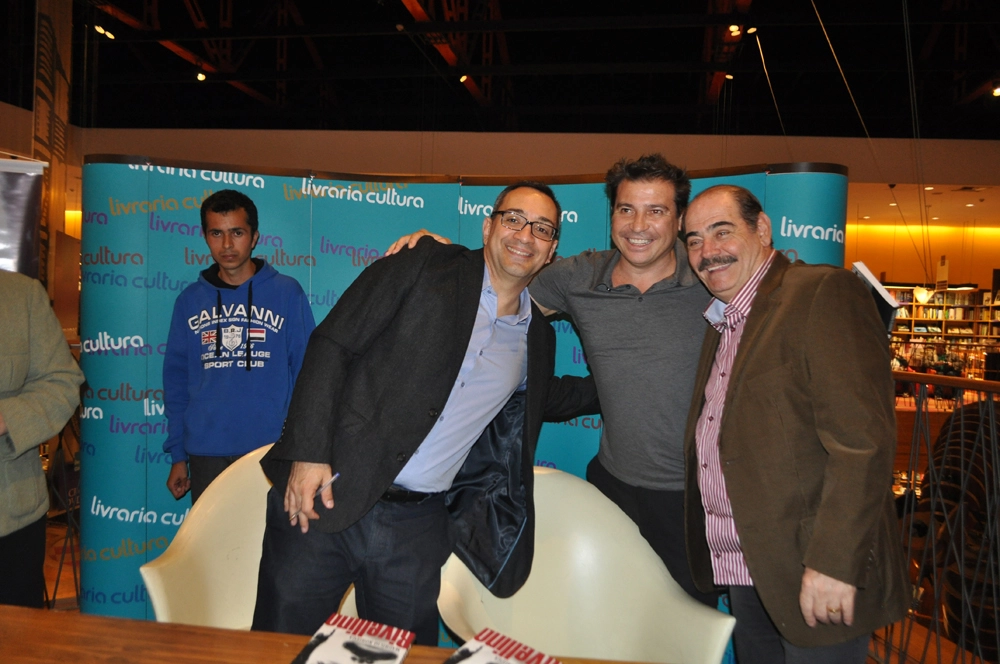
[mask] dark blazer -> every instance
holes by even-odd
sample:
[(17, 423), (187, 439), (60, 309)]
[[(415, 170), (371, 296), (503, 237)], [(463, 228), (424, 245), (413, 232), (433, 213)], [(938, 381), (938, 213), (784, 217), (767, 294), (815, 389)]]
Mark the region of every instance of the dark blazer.
[[(325, 462), (342, 475), (334, 486), (335, 507), (329, 511), (318, 505), (320, 519), (312, 526), (323, 532), (337, 532), (354, 524), (375, 504), (431, 430), (447, 400), (464, 359), (479, 305), (485, 266), (482, 250), (472, 251), (458, 245), (441, 245), (426, 237), (413, 249), (376, 261), (357, 278), (312, 335), (294, 391), (283, 435), (261, 462), (276, 489), (284, 493), (292, 461)], [(457, 553), (493, 593), (507, 597), (522, 585), (532, 565), (534, 516), (532, 497), (534, 454), (542, 419), (560, 420), (599, 409), (592, 378), (553, 378), (555, 333), (534, 304), (528, 332), (527, 391), (515, 394), (475, 444), (446, 499), (454, 519)]]
[[(887, 335), (869, 292), (855, 275), (837, 267), (790, 263), (779, 253), (761, 282), (744, 329), (728, 385), (719, 438), (720, 459), (741, 545), (758, 593), (777, 628), (788, 641), (804, 648), (847, 641), (903, 617), (909, 592), (891, 488), (896, 436), (893, 389)], [(696, 585), (704, 591), (713, 587), (713, 577), (697, 475), (695, 432), (720, 335), (709, 326), (703, 346), (685, 442), (687, 546)], [(801, 579), (805, 566), (857, 587), (854, 626), (807, 626), (798, 607)]]

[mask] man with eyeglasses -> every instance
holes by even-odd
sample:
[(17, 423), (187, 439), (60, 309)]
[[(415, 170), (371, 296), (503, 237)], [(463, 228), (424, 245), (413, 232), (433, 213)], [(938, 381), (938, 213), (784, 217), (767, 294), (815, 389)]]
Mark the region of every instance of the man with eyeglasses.
[(334, 611), (352, 582), (360, 617), (417, 632), (416, 643), (437, 645), (440, 569), (453, 550), (495, 595), (510, 596), (524, 583), (530, 570), (534, 544), (532, 495), (534, 452), (542, 420), (564, 420), (599, 409), (592, 378), (554, 377), (554, 332), (528, 295), (527, 284), (552, 257), (558, 243), (560, 206), (546, 184), (522, 181), (503, 190), (483, 225), (483, 250), (475, 251), (427, 240), (365, 269), (311, 336), (282, 436), (261, 463), (274, 486), (270, 493), (253, 629), (310, 634)]
[[(678, 583), (694, 598), (715, 608), (718, 594), (699, 591), (692, 578), (684, 542), (684, 435), (687, 413), (692, 397), (699, 354), (707, 323), (702, 314), (711, 298), (688, 264), (686, 250), (677, 237), (692, 186), (686, 172), (655, 153), (635, 160), (621, 159), (605, 174), (606, 192), (611, 208), (611, 233), (615, 249), (584, 253), (554, 262), (537, 276), (530, 286), (531, 296), (544, 314), (568, 313), (579, 330), (587, 360), (598, 386), (604, 423), (599, 452), (587, 467), (587, 479), (630, 516)], [(407, 235), (388, 250), (413, 240)]]

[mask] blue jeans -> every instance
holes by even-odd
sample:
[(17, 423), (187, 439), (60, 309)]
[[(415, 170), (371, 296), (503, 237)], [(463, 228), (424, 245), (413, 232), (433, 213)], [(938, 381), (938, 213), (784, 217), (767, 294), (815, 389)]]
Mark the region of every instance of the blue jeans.
[(451, 553), (450, 519), (441, 493), (419, 502), (395, 503), (379, 501), (357, 522), (339, 533), (323, 533), (312, 527), (306, 535), (290, 524), (283, 507), (283, 497), (273, 487), (268, 495), (267, 524), (264, 537), (253, 629), (310, 635), (334, 612), (351, 583), (355, 585), (358, 613), (362, 618), (414, 631), (417, 644), (437, 645), (439, 616), (436, 603), (440, 587), (440, 569)]

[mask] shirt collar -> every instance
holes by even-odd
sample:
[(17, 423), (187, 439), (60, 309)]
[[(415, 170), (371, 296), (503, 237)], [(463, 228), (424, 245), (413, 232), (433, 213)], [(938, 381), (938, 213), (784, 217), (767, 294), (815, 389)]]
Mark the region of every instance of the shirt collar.
[(749, 314), (760, 283), (773, 261), (776, 251), (772, 249), (766, 260), (762, 263), (730, 302), (726, 303), (717, 298), (713, 298), (703, 314), (711, 325), (721, 332), (728, 326), (732, 326), (746, 318)]
[[(661, 288), (680, 287), (689, 287), (699, 285), (699, 280), (689, 263), (685, 244), (678, 238), (674, 245), (676, 265), (673, 275), (663, 279), (652, 286), (649, 291)], [(612, 274), (615, 267), (621, 258), (621, 252), (616, 248), (612, 248), (607, 259), (595, 275), (594, 289), (601, 287), (607, 290), (612, 290)]]
[[(505, 317), (512, 325), (519, 325), (523, 323), (530, 323), (532, 311), (531, 310), (531, 300), (527, 287), (521, 291), (519, 298), (519, 308), (517, 313), (512, 316)], [(482, 285), (482, 293), (487, 293), (496, 301), (497, 295), (492, 286), (488, 267), (484, 266), (484, 273)], [(494, 304), (493, 311), (495, 316), (496, 308)], [(525, 325), (525, 335), (527, 332), (527, 325)]]

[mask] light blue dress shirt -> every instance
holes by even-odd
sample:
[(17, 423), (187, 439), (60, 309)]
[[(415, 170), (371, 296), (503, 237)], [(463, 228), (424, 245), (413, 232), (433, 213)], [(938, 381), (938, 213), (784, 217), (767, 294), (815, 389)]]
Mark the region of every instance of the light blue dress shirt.
[(491, 286), (488, 268), (484, 268), (483, 288), (471, 338), (460, 370), (448, 399), (435, 425), (396, 478), (394, 484), (413, 491), (432, 493), (448, 490), (475, 442), (517, 389), (525, 385), (527, 372), (527, 334), (531, 318), (531, 302), (526, 288), (520, 295), (519, 310), (516, 314), (497, 317), (498, 296)]

